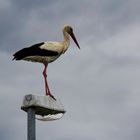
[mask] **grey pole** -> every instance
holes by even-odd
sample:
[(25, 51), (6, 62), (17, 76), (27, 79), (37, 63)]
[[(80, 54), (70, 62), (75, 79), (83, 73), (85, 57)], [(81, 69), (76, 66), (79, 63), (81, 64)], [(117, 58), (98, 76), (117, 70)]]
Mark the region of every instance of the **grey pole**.
[(28, 140), (36, 140), (35, 133), (35, 112), (34, 108), (29, 108), (27, 112), (27, 124), (28, 122), (27, 128), (28, 126), (27, 131), (28, 131), (27, 134), (28, 132), (27, 139)]

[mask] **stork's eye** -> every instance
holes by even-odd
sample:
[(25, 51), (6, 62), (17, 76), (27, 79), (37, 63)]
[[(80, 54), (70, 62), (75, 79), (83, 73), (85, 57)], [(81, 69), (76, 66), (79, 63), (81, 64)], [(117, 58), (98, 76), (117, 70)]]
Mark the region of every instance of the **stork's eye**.
[(69, 30), (70, 28), (70, 32), (73, 32), (73, 30), (70, 26)]
[(72, 33), (73, 31), (73, 30), (70, 26), (68, 29), (68, 33)]

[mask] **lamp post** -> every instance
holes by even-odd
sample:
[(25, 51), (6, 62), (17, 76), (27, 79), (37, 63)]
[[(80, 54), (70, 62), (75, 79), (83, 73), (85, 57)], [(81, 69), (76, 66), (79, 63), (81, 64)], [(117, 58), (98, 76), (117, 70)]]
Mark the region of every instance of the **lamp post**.
[[(56, 100), (49, 96), (41, 96), (29, 94), (30, 95), (25, 95), (23, 101), (21, 108), (23, 111), (27, 112), (27, 140), (36, 140), (36, 125), (35, 123), (36, 117), (34, 116), (39, 115), (42, 117), (38, 120), (48, 121), (57, 120), (61, 118), (64, 114), (66, 112), (63, 107), (60, 101)], [(59, 115), (60, 114), (62, 115)]]

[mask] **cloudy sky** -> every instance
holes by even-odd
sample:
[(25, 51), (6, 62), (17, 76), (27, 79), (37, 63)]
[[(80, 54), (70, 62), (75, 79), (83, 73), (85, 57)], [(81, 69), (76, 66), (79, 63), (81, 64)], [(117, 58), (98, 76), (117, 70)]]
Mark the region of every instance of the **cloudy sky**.
[(51, 89), (54, 95), (61, 100), (67, 112), (61, 120), (50, 122), (41, 122), (37, 121), (37, 140), (74, 140), (78, 139), (85, 140), (139, 140), (140, 136), (140, 48), (140, 0), (62, 0), (57, 1), (41, 0), (0, 0), (0, 87), (0, 140), (18, 140), (26, 140), (26, 113), (20, 110), (21, 103), (24, 95), (29, 94), (33, 94), (44, 95), (44, 83), (42, 73), (43, 65), (41, 64), (19, 61), (21, 62), (11, 61), (13, 53), (20, 49), (42, 41), (55, 41), (63, 40), (62, 29), (64, 24), (70, 24), (73, 28), (82, 50), (78, 50), (73, 42), (67, 52), (56, 61), (48, 66), (48, 78)]

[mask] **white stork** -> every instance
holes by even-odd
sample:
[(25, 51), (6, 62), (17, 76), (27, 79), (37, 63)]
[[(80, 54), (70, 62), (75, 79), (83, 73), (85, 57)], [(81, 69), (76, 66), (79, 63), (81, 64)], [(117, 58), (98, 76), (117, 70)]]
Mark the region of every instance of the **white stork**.
[(55, 99), (53, 95), (51, 93), (48, 85), (47, 78), (46, 70), (47, 70), (48, 63), (50, 63), (56, 60), (61, 54), (65, 53), (65, 52), (68, 48), (70, 44), (70, 35), (79, 49), (80, 49), (80, 47), (73, 32), (73, 30), (71, 26), (67, 25), (65, 25), (63, 29), (64, 41), (58, 42), (44, 42), (38, 43), (26, 48), (24, 48), (16, 52), (13, 56), (14, 56), (13, 60), (23, 60), (35, 62), (43, 63), (45, 67), (44, 66), (43, 74), (45, 82), (45, 87), (46, 95), (48, 95)]

